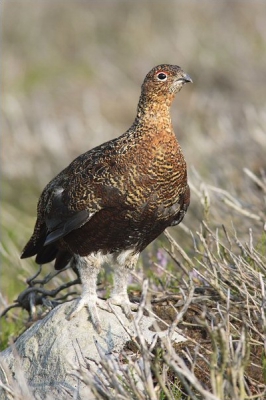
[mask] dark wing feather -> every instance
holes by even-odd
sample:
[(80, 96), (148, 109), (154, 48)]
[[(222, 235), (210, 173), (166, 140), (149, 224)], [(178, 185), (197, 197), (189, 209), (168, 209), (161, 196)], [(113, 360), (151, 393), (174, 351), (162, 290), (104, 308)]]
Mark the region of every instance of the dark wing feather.
[(37, 254), (43, 247), (46, 237), (46, 232), (47, 232), (45, 224), (42, 224), (38, 230), (38, 235), (37, 237), (34, 233), (31, 238), (25, 246), (21, 255), (21, 259), (31, 257)]
[(72, 231), (81, 227), (91, 218), (92, 214), (87, 210), (83, 210), (78, 212), (61, 215), (61, 218), (56, 217), (49, 220), (47, 220), (47, 226), (50, 233), (48, 234), (44, 243), (44, 246), (48, 245), (52, 243), (65, 236)]
[(73, 256), (73, 255), (68, 252), (69, 251), (59, 250), (56, 256), (56, 259), (54, 267), (56, 270), (60, 270), (62, 269), (72, 260)]
[[(172, 221), (171, 226), (178, 225), (183, 219), (186, 213), (190, 203), (190, 189), (188, 185), (187, 186), (185, 191), (182, 195), (181, 193), (179, 200), (177, 204), (179, 213), (178, 211), (176, 218)], [(175, 207), (176, 205), (172, 206)]]
[[(21, 258), (26, 258), (38, 254), (38, 261), (42, 262), (55, 256), (55, 251), (52, 255), (51, 249), (46, 251), (42, 248), (52, 244), (72, 231), (81, 227), (90, 220), (92, 216), (104, 206), (100, 201), (107, 196), (106, 202), (111, 198), (115, 198), (118, 196), (113, 196), (113, 191), (108, 190), (100, 185), (99, 181), (105, 181), (101, 176), (108, 173), (108, 165), (102, 164), (99, 156), (108, 146), (108, 142), (93, 150), (78, 157), (64, 170), (53, 179), (44, 189), (40, 197), (38, 205), (38, 215), (33, 234), (22, 253)], [(94, 181), (99, 179), (97, 186), (93, 185)], [(95, 192), (96, 187), (98, 189), (96, 194)]]
[(53, 191), (52, 195), (49, 202), (49, 208), (46, 217), (45, 221), (47, 228), (48, 234), (45, 239), (44, 246), (50, 245), (52, 243), (65, 236), (72, 231), (79, 228), (83, 225), (91, 218), (94, 213), (86, 209), (78, 211), (70, 210), (65, 201), (64, 200), (67, 194), (64, 189), (60, 187)]
[(35, 260), (37, 264), (43, 264), (48, 263), (52, 261), (56, 258), (58, 251), (58, 250), (56, 246), (52, 244), (52, 245), (45, 246), (38, 250), (37, 255)]

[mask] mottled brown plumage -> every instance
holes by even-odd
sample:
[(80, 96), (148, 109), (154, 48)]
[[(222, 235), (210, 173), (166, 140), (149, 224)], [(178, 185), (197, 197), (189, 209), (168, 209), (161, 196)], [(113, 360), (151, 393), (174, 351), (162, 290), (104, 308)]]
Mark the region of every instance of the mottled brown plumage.
[(187, 183), (186, 163), (172, 127), (170, 115), (170, 107), (175, 95), (186, 82), (191, 82), (190, 77), (177, 66), (163, 64), (153, 68), (146, 77), (143, 83), (135, 121), (129, 130), (119, 137), (103, 144), (79, 156), (47, 185), (42, 193), (38, 204), (36, 225), (32, 236), (20, 257), (24, 258), (36, 255), (36, 263), (41, 264), (55, 260), (55, 269), (61, 269), (71, 262), (80, 272), (83, 288), (82, 296), (73, 313), (74, 316), (84, 305), (88, 306), (92, 320), (99, 332), (100, 326), (96, 305), (100, 302), (96, 294), (96, 282), (101, 262), (108, 260), (115, 264), (114, 288), (111, 298), (113, 303), (121, 305), (129, 317), (131, 305), (127, 293), (127, 279), (128, 271), (133, 268), (137, 261), (139, 253), (168, 226), (177, 225), (183, 219), (189, 204), (189, 187)]

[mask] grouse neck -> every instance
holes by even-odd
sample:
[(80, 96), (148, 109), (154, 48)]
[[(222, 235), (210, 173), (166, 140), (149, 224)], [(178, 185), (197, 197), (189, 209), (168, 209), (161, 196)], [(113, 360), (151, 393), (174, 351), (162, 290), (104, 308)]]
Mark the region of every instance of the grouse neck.
[(173, 100), (172, 96), (166, 99), (158, 98), (149, 99), (144, 96), (141, 96), (138, 106), (137, 110), (137, 114), (135, 124), (155, 126), (164, 128), (168, 128), (172, 126), (171, 122), (170, 107)]

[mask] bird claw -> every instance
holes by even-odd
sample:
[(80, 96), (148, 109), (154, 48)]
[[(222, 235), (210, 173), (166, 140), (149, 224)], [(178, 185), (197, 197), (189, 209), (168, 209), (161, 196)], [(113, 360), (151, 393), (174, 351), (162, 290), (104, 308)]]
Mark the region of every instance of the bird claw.
[(100, 308), (109, 312), (111, 312), (111, 310), (107, 302), (104, 300), (97, 298), (89, 296), (84, 296), (79, 299), (73, 310), (69, 313), (68, 318), (68, 320), (73, 319), (71, 318), (76, 317), (79, 312), (85, 307), (87, 307), (89, 312), (90, 317), (93, 325), (98, 334), (100, 334), (102, 330), (100, 320), (97, 309), (97, 305)]
[(121, 307), (123, 311), (127, 318), (131, 321), (133, 320), (133, 316), (132, 311), (136, 311), (138, 309), (138, 305), (130, 302), (127, 296), (123, 296), (119, 295), (115, 294), (117, 295), (114, 295), (107, 301), (113, 305), (116, 305)]
[(106, 301), (94, 296), (81, 296), (78, 300), (74, 307), (70, 312), (67, 317), (68, 321), (69, 320), (77, 316), (78, 313), (85, 307), (88, 309), (91, 320), (94, 327), (98, 334), (100, 334), (102, 330), (101, 325), (100, 319), (98, 314), (97, 307), (109, 312), (113, 312), (112, 311), (111, 305), (116, 305), (121, 307), (123, 311), (127, 318), (131, 321), (133, 320), (133, 316), (132, 311), (136, 311), (138, 309), (138, 305), (130, 302), (127, 296), (119, 295), (121, 294), (116, 294)]

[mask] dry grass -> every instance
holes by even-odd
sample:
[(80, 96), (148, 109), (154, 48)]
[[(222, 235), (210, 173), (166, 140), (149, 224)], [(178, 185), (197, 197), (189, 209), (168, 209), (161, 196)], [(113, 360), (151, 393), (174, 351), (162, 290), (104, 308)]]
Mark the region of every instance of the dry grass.
[[(173, 122), (188, 163), (192, 202), (182, 227), (168, 230), (172, 234), (171, 245), (162, 237), (150, 246), (143, 255), (142, 263), (150, 277), (154, 297), (176, 295), (180, 286), (184, 304), (189, 298), (189, 275), (193, 277), (194, 295), (177, 325), (191, 340), (182, 348), (172, 349), (170, 343), (157, 343), (152, 350), (141, 342), (139, 353), (144, 362), (126, 360), (136, 376), (151, 371), (153, 379), (137, 387), (122, 364), (117, 366), (122, 375), (108, 376), (108, 366), (102, 361), (107, 380), (113, 389), (113, 398), (130, 398), (133, 389), (136, 398), (159, 398), (245, 399), (255, 395), (262, 400), (265, 381), (265, 271), (266, 240), (265, 235), (266, 185), (266, 121), (264, 80), (266, 59), (265, 3), (260, 1), (246, 2), (143, 2), (134, 4), (130, 2), (41, 2), (26, 1), (4, 2), (2, 28), (2, 234), (1, 243), (2, 271), (0, 309), (4, 309), (26, 288), (25, 280), (36, 272), (34, 261), (21, 261), (18, 256), (33, 228), (37, 198), (44, 185), (78, 154), (125, 131), (133, 120), (142, 80), (146, 72), (156, 64), (166, 62), (179, 64), (192, 76), (194, 83), (182, 91), (172, 109)], [(2, 325), (2, 339), (6, 340), (17, 334), (27, 316), (12, 310)], [(69, 271), (48, 285), (49, 290), (73, 277)], [(162, 270), (161, 245), (168, 249), (167, 268)], [(168, 312), (170, 325), (182, 308), (181, 301), (175, 305), (176, 312)], [(104, 398), (106, 382), (94, 389), (102, 391), (98, 398)], [(43, 277), (51, 270), (51, 266), (44, 266)], [(10, 386), (11, 398), (17, 398)], [(165, 301), (160, 307), (169, 307)]]
[[(89, 370), (76, 370), (74, 375), (92, 389), (97, 399), (184, 399), (222, 400), (227, 399), (241, 400), (254, 398), (262, 400), (266, 397), (265, 387), (266, 329), (265, 303), (266, 299), (265, 286), (266, 258), (258, 249), (254, 248), (252, 232), (248, 243), (240, 242), (236, 233), (232, 236), (226, 229), (213, 231), (205, 222), (193, 238), (194, 248), (194, 255), (190, 258), (167, 232), (167, 236), (170, 243), (169, 253), (176, 264), (184, 270), (184, 277), (181, 282), (168, 271), (164, 271), (169, 280), (164, 293), (155, 286), (149, 290), (147, 279), (143, 284), (143, 293), (136, 322), (137, 336), (133, 337), (119, 356), (109, 357), (99, 351), (101, 358), (97, 375), (92, 375)], [(158, 316), (158, 329), (168, 329), (168, 338), (160, 340), (156, 335), (156, 325), (154, 340), (149, 346), (138, 329), (138, 321), (145, 309)], [(21, 387), (15, 391), (10, 376), (5, 389), (11, 393), (10, 398), (19, 399), (18, 393), (26, 389)], [(171, 335), (175, 330), (187, 338), (186, 342), (176, 345), (171, 343)]]

